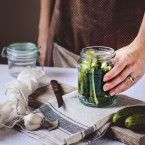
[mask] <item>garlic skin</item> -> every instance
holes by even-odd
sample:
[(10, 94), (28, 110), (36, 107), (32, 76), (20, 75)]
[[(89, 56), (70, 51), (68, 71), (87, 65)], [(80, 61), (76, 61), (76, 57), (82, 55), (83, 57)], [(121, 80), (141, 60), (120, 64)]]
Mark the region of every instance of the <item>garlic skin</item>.
[(42, 113), (38, 113), (37, 111), (37, 113), (33, 112), (34, 113), (31, 113), (23, 117), (25, 127), (29, 130), (31, 131), (36, 130), (40, 128), (44, 120), (44, 115), (43, 117)]
[[(13, 110), (12, 109), (10, 105), (9, 106), (9, 102), (5, 102), (5, 103), (0, 104), (0, 128), (3, 127), (4, 122), (6, 125), (9, 119), (13, 119), (13, 116), (11, 115)], [(9, 114), (9, 116), (6, 115)]]

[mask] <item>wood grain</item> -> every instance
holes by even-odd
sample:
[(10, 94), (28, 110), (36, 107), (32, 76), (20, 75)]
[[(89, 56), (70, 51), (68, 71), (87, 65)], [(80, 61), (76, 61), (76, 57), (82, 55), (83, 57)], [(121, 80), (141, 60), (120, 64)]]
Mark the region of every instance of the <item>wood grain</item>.
[(114, 139), (118, 140), (129, 145), (145, 145), (145, 133), (141, 133), (132, 131), (128, 129), (116, 126), (112, 126), (108, 131), (107, 133), (108, 135), (109, 136)]

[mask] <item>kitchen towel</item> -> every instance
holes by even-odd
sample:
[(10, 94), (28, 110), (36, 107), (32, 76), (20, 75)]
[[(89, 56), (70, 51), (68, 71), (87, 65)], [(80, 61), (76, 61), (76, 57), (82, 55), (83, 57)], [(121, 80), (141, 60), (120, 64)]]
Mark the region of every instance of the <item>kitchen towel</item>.
[(21, 130), (21, 131), (30, 136), (40, 141), (41, 143), (49, 145), (76, 144), (96, 144), (94, 143), (98, 140), (95, 140), (103, 136), (107, 129), (111, 124), (111, 120), (113, 113), (124, 107), (134, 105), (144, 104), (144, 102), (123, 95), (119, 95), (117, 102), (113, 105), (109, 107), (101, 108), (93, 108), (85, 106), (81, 104), (78, 98), (78, 94), (77, 90), (63, 96), (64, 104), (61, 108), (58, 108), (58, 107), (56, 99), (52, 99), (43, 105), (38, 109), (48, 120), (52, 122), (58, 119), (59, 121), (59, 126), (56, 130), (49, 131), (45, 129), (41, 129), (36, 131), (29, 131), (25, 129)]

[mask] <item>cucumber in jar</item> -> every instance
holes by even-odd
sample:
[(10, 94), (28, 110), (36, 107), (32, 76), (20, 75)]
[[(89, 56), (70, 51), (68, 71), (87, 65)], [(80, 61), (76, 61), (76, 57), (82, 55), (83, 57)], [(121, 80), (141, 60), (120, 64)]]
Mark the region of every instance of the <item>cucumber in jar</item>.
[(89, 80), (88, 78), (89, 82), (89, 97), (90, 95), (89, 99), (90, 99), (92, 103), (97, 104), (98, 104), (98, 99), (96, 98), (98, 98), (96, 94), (95, 83), (96, 83), (94, 77), (95, 66), (91, 68), (89, 72)]
[(86, 55), (81, 64), (80, 72), (79, 81), (79, 93), (81, 98), (84, 96), (88, 98), (89, 98), (89, 86), (88, 73), (92, 65), (96, 65), (98, 63), (95, 61), (94, 60), (92, 64), (92, 59), (91, 59), (94, 55), (95, 51), (93, 50), (90, 51), (88, 51)]
[(104, 62), (99, 61), (100, 58), (94, 58), (95, 51), (93, 50), (91, 50), (87, 52), (86, 57), (82, 62), (81, 65), (79, 80), (79, 93), (81, 97), (85, 97), (89, 99), (91, 103), (92, 103), (96, 104), (94, 105), (107, 103), (109, 102), (111, 97), (107, 91), (106, 93), (103, 89), (104, 81), (103, 83), (103, 78), (106, 73), (112, 69), (113, 65), (109, 62), (109, 63), (104, 61)]

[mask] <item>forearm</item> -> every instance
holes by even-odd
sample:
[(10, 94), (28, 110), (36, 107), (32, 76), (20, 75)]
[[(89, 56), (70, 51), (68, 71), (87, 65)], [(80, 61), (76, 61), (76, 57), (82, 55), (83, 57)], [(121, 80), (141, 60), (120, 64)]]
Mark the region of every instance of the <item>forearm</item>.
[(141, 43), (145, 44), (145, 12), (144, 15), (140, 29), (138, 34), (136, 38), (141, 42), (139, 43)]
[(44, 27), (48, 29), (49, 24), (50, 22), (51, 14), (51, 10), (52, 0), (41, 0), (40, 14), (39, 29), (40, 30), (44, 29)]
[(56, 1), (54, 0), (41, 0), (40, 14), (39, 27), (38, 43), (38, 47), (39, 45), (40, 47), (39, 51), (41, 55), (40, 54), (40, 58), (43, 66), (45, 63), (46, 52), (48, 40), (49, 26), (51, 19), (52, 11), (54, 2)]
[(139, 52), (140, 50), (140, 54), (138, 55), (144, 55), (145, 58), (145, 12), (144, 15), (140, 29), (137, 36), (133, 42), (134, 47), (135, 45), (134, 49), (135, 47), (138, 51)]

